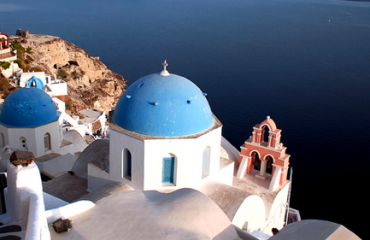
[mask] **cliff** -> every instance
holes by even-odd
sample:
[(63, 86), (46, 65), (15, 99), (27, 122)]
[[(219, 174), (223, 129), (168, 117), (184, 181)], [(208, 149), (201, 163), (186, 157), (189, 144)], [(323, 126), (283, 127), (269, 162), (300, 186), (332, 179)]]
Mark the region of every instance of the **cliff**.
[(25, 37), (19, 38), (17, 41), (26, 49), (30, 50), (25, 52), (23, 58), (27, 59), (31, 67), (40, 66), (46, 69), (47, 73), (54, 76), (63, 73), (68, 84), (68, 93), (73, 101), (73, 106), (78, 110), (88, 107), (100, 110), (109, 111), (117, 102), (124, 91), (124, 87), (126, 87), (126, 81), (121, 75), (114, 73), (110, 70), (99, 60), (99, 57), (91, 57), (87, 52), (71, 43), (54, 36), (29, 34)]

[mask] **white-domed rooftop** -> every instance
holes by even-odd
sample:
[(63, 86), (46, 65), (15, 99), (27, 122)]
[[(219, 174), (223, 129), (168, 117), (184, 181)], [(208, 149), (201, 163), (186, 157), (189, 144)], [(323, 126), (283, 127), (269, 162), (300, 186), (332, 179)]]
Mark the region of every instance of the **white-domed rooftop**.
[(59, 116), (54, 103), (50, 96), (43, 91), (37, 88), (31, 87), (29, 88), (21, 88), (11, 93), (5, 100), (2, 107), (0, 117), (0, 124), (13, 128), (32, 128), (37, 127), (53, 122), (57, 120)]
[(200, 133), (212, 127), (213, 123), (213, 115), (205, 95), (193, 82), (183, 77), (173, 74), (169, 74), (165, 69), (162, 73), (152, 74), (139, 79), (131, 85), (121, 97), (117, 104), (113, 118), (114, 122), (120, 127), (129, 131), (149, 136), (160, 137), (180, 137)]

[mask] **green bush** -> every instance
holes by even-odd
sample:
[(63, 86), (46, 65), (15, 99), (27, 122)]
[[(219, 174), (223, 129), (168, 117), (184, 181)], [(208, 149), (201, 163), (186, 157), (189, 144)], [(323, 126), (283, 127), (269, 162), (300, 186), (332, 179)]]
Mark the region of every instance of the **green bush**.
[(71, 98), (69, 96), (68, 99), (66, 103), (65, 102), (65, 106), (66, 110), (70, 110), (71, 111), (73, 106), (73, 102)]
[(24, 48), (21, 44), (16, 41), (15, 40), (12, 44), (13, 47), (18, 50), (24, 50)]
[(22, 60), (24, 55), (25, 51), (24, 49), (21, 49), (17, 50), (17, 58), (18, 60)]
[(10, 63), (8, 62), (3, 62), (2, 61), (1, 66), (3, 69), (8, 69), (10, 65)]
[(57, 77), (59, 78), (63, 78), (64, 79), (68, 77), (69, 75), (69, 73), (63, 69), (59, 69), (57, 72)]

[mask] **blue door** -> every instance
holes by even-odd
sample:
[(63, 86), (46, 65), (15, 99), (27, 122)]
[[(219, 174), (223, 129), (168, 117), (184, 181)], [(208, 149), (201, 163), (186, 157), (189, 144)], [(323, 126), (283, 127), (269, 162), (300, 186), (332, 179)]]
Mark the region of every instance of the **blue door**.
[(163, 162), (162, 179), (162, 183), (173, 183), (174, 175), (174, 164), (175, 160), (173, 156), (172, 158), (163, 158)]

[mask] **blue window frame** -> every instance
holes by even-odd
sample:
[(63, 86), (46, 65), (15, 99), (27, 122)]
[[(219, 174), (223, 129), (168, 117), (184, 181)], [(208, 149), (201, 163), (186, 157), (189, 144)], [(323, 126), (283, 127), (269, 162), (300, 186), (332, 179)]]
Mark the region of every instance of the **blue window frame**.
[(174, 181), (174, 170), (175, 158), (173, 157), (169, 157), (171, 158), (163, 158), (163, 162), (162, 177), (162, 183), (173, 183)]

